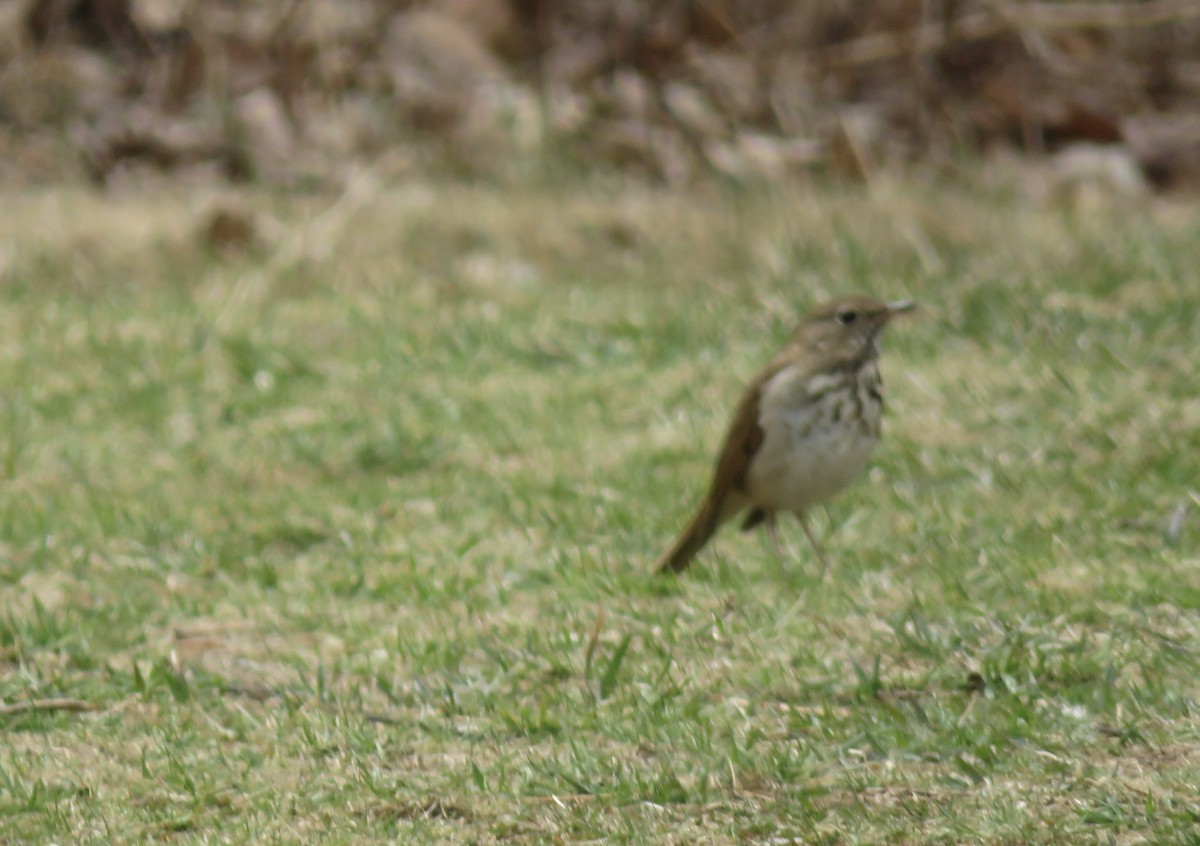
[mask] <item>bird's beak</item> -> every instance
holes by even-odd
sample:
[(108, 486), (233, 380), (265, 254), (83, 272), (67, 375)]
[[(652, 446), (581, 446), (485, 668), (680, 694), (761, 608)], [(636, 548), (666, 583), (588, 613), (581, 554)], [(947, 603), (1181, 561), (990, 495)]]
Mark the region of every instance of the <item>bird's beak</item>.
[(889, 318), (899, 314), (911, 311), (915, 309), (917, 305), (912, 301), (902, 300), (887, 303), (886, 307)]

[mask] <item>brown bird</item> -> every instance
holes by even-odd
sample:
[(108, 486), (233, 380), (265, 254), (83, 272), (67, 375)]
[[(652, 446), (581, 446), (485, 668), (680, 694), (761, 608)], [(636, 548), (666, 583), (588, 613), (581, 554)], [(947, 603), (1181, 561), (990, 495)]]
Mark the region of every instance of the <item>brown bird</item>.
[(745, 531), (764, 523), (778, 551), (775, 517), (780, 510), (797, 516), (823, 567), (826, 560), (805, 519), (805, 512), (813, 505), (830, 499), (863, 473), (880, 434), (883, 401), (878, 366), (878, 339), (892, 317), (915, 307), (910, 301), (886, 303), (864, 296), (845, 296), (817, 306), (803, 319), (788, 344), (753, 381), (742, 397), (721, 449), (711, 485), (696, 514), (658, 564), (659, 571), (682, 571), (722, 524), (749, 509), (741, 527)]

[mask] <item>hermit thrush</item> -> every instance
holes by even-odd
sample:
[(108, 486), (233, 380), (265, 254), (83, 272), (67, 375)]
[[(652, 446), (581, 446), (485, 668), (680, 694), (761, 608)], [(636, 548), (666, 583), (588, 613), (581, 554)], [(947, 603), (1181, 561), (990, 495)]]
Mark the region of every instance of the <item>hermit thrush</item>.
[(915, 307), (909, 301), (885, 303), (863, 296), (845, 296), (818, 306), (803, 319), (788, 345), (763, 370), (744, 393), (720, 451), (710, 489), (691, 521), (659, 563), (659, 570), (682, 571), (721, 525), (749, 508), (741, 527), (744, 531), (764, 523), (776, 545), (775, 514), (781, 510), (795, 514), (824, 567), (825, 559), (805, 520), (805, 511), (815, 504), (828, 500), (862, 474), (880, 434), (883, 401), (877, 364), (879, 336), (892, 317)]

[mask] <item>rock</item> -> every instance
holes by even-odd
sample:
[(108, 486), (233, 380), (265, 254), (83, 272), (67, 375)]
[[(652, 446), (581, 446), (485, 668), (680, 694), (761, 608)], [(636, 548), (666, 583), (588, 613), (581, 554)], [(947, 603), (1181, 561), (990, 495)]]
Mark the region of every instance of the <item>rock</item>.
[(728, 123), (714, 108), (707, 96), (696, 86), (684, 83), (672, 82), (665, 85), (663, 89), (663, 99), (672, 119), (692, 133), (708, 136), (722, 136), (728, 133)]
[(448, 15), (433, 11), (415, 11), (398, 16), (393, 23), (383, 48), (394, 96), (399, 107), (417, 128), (440, 131), (456, 128), (488, 107), (487, 88), (505, 82), (506, 76), (504, 69), (472, 31)]
[(762, 133), (741, 132), (730, 142), (710, 142), (705, 148), (708, 161), (717, 171), (736, 178), (755, 176), (775, 178), (791, 175), (813, 166), (821, 161), (824, 153), (823, 145), (813, 139), (790, 139)]
[(1069, 193), (1078, 195), (1084, 192), (1101, 192), (1112, 197), (1125, 198), (1139, 197), (1148, 193), (1149, 186), (1132, 151), (1123, 145), (1076, 143), (1068, 146), (1053, 156), (1052, 163), (1056, 192), (1063, 194)]
[(270, 172), (288, 161), (294, 150), (296, 141), (295, 132), (278, 95), (272, 90), (262, 86), (244, 95), (235, 102), (235, 114), (248, 151), (258, 171)]

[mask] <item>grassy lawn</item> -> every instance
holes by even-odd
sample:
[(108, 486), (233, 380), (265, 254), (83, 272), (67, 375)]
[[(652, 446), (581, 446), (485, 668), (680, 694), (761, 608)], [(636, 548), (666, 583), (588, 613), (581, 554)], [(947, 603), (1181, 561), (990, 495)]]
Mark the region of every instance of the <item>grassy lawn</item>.
[[(1188, 205), (1092, 199), (1082, 205), (1027, 198), (996, 177), (968, 187), (883, 181), (872, 189), (771, 187), (674, 192), (603, 180), (499, 186), (379, 181), (365, 175), (340, 197), (241, 195), (259, 221), (260, 243), (240, 255), (214, 254), (196, 235), (218, 195), (200, 187), (105, 195), (67, 188), (5, 196), (0, 207), (0, 744), (0, 843), (577, 843), (1200, 843), (1200, 219)], [(797, 526), (785, 523), (782, 565), (763, 537), (725, 530), (682, 579), (654, 577), (649, 569), (702, 495), (716, 446), (743, 383), (783, 342), (797, 313), (828, 294), (853, 291), (919, 300), (924, 311), (892, 327), (883, 356), (889, 415), (871, 474), (813, 521), (832, 562), (825, 584)], [(75, 711), (24, 703), (73, 699)]]

